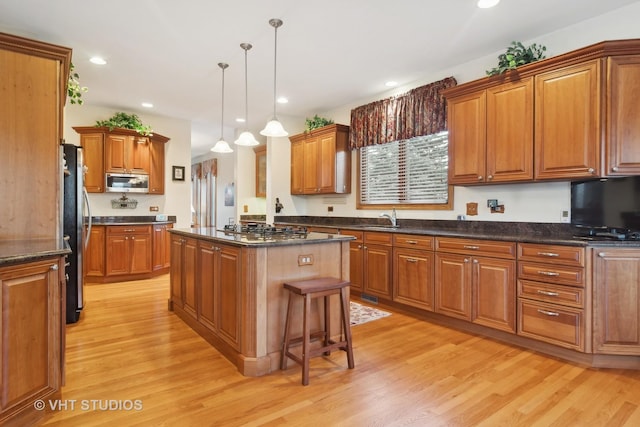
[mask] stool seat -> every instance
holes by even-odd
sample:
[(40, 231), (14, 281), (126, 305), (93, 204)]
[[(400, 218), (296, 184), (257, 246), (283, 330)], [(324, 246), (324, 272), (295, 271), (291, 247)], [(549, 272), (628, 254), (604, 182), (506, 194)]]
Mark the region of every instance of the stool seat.
[[(283, 284), (284, 288), (289, 291), (284, 337), (281, 355), (281, 369), (286, 369), (287, 358), (290, 358), (302, 366), (302, 385), (308, 385), (310, 358), (321, 355), (329, 355), (332, 350), (340, 349), (346, 352), (349, 370), (354, 368), (354, 362), (350, 326), (349, 303), (347, 291), (350, 285), (349, 281), (331, 277), (320, 277), (311, 279), (296, 281), (290, 281)], [(338, 341), (332, 340), (330, 336), (330, 295), (340, 295), (340, 313), (341, 329), (344, 336)], [(303, 331), (301, 336), (292, 338), (290, 334), (293, 308), (293, 299), (296, 295), (304, 298), (303, 321)], [(322, 330), (311, 332), (310, 328), (311, 299), (324, 297), (324, 324)], [(302, 353), (301, 357), (290, 352), (290, 345), (302, 342)], [(318, 348), (311, 349), (311, 338), (318, 338), (322, 339), (322, 345)]]

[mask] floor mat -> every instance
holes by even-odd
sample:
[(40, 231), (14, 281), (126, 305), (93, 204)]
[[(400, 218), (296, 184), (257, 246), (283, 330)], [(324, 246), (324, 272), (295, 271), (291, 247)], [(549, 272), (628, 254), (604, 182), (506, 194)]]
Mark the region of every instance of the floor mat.
[(391, 313), (371, 307), (367, 306), (351, 301), (350, 304), (350, 322), (351, 326), (357, 325), (382, 318), (391, 315)]

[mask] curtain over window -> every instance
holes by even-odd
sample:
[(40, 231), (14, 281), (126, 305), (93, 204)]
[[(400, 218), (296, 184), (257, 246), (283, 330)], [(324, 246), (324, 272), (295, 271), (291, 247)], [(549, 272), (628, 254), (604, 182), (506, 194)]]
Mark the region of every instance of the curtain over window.
[(417, 136), (432, 135), (446, 130), (446, 101), (441, 92), (444, 88), (454, 87), (457, 83), (454, 77), (449, 77), (442, 80), (416, 88), (404, 94), (381, 100), (355, 108), (351, 112), (350, 135), (350, 149), (354, 150), (363, 147), (409, 139)]

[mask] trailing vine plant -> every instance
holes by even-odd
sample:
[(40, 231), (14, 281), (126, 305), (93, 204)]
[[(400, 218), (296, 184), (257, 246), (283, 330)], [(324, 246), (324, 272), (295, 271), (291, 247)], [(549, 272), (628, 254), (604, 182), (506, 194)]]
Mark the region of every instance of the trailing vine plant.
[(313, 118), (306, 118), (305, 123), (305, 132), (309, 132), (315, 129), (328, 125), (332, 124), (335, 122), (333, 120), (320, 117), (316, 114)]
[(96, 121), (96, 127), (108, 127), (110, 131), (116, 128), (121, 128), (134, 130), (143, 135), (147, 136), (152, 134), (153, 131), (150, 125), (144, 125), (136, 114), (129, 114), (121, 112), (116, 112), (112, 117), (106, 120)]
[(88, 92), (88, 88), (80, 85), (79, 80), (79, 76), (77, 72), (75, 72), (73, 62), (70, 65), (70, 70), (67, 87), (67, 97), (71, 104), (83, 105), (82, 93)]
[(546, 51), (546, 46), (534, 44), (526, 47), (520, 42), (513, 41), (511, 45), (506, 50), (506, 52), (498, 56), (498, 66), (486, 71), (487, 76), (492, 76), (501, 74), (508, 70), (517, 68), (519, 66), (534, 62), (545, 58), (544, 52)]

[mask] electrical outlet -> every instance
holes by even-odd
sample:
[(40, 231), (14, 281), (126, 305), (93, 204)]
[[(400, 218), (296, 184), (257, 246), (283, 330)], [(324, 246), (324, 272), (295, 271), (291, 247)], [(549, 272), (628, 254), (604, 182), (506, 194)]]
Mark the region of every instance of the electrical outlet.
[(498, 200), (496, 199), (488, 199), (487, 202), (487, 207), (492, 208), (496, 208), (494, 207), (498, 206)]
[(150, 211), (153, 212), (157, 212), (159, 211), (159, 207), (157, 206), (150, 206)]
[(333, 206), (328, 206), (327, 209), (328, 212), (333, 212), (334, 209)]
[(300, 266), (309, 265), (313, 265), (314, 261), (314, 259), (313, 255), (309, 254), (307, 255), (299, 255), (298, 258), (298, 265)]
[(562, 210), (561, 213), (561, 220), (560, 218), (561, 223), (570, 223), (570, 220), (569, 211), (565, 210)]

